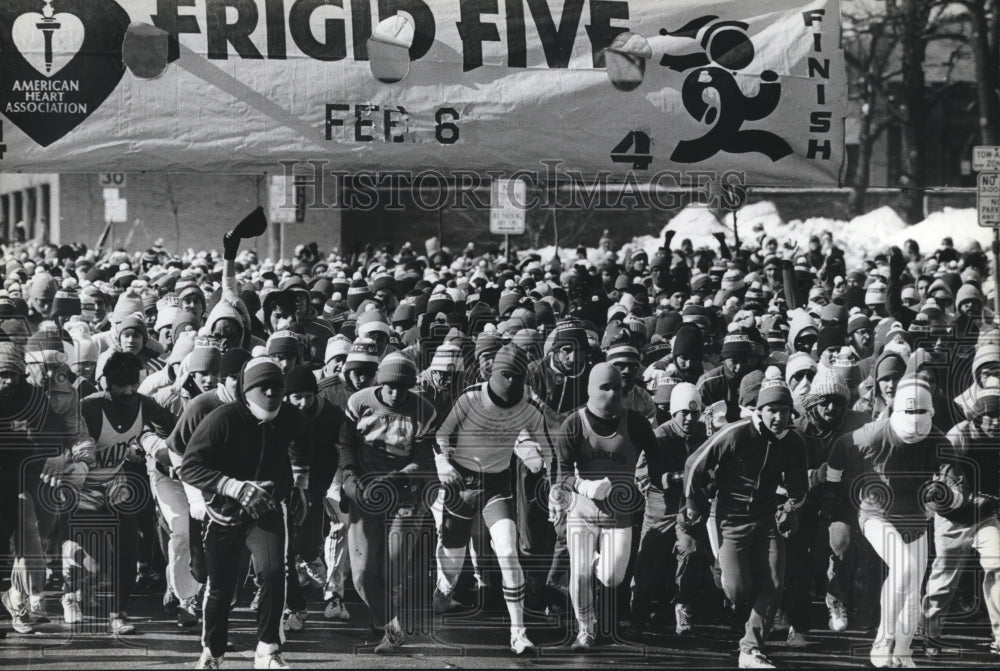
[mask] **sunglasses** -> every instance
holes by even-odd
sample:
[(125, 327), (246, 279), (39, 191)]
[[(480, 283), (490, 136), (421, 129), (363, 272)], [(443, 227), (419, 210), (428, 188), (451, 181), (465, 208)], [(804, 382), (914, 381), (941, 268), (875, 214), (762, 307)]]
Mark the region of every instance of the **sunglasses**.
[(792, 380), (801, 381), (804, 377), (811, 381), (816, 377), (816, 371), (811, 369), (800, 371), (795, 372), (792, 376)]

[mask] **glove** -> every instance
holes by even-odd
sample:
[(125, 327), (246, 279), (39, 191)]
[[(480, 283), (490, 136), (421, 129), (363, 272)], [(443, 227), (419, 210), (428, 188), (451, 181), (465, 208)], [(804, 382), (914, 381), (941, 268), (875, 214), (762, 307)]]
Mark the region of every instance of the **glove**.
[(337, 511), (347, 512), (342, 507), (346, 502), (343, 496), (343, 484), (334, 479), (327, 491), (324, 498), (324, 508), (327, 515), (332, 521), (338, 519)]
[(292, 517), (295, 527), (301, 527), (305, 522), (310, 508), (309, 500), (306, 488), (302, 487), (294, 487), (289, 506), (289, 511)]
[(359, 478), (352, 472), (344, 474), (342, 489), (344, 496), (351, 501), (357, 502), (362, 493)]
[(517, 440), (514, 450), (518, 457), (532, 473), (538, 473), (543, 469), (545, 464), (540, 445), (535, 441), (531, 439), (527, 431), (522, 431)]
[(40, 477), (43, 482), (53, 487), (58, 487), (61, 483), (61, 479), (68, 466), (72, 461), (71, 454), (65, 453), (58, 456), (46, 459)]
[(600, 480), (594, 480), (578, 479), (576, 486), (578, 493), (593, 500), (602, 501), (606, 499), (612, 489), (612, 482), (606, 477)]
[(223, 237), (224, 259), (227, 260), (235, 261), (240, 243), (240, 238), (236, 237), (233, 232), (228, 232)]
[(703, 515), (690, 506), (678, 512), (677, 520), (679, 524), (690, 527), (700, 525), (705, 521)]
[(140, 442), (140, 439), (136, 439), (130, 442), (125, 451), (125, 460), (131, 463), (143, 463), (145, 456), (145, 452)]
[(224, 477), (218, 486), (219, 493), (237, 500), (248, 515), (253, 519), (257, 519), (277, 509), (276, 504), (268, 490), (274, 487), (274, 483), (270, 481), (259, 482), (238, 480)]
[(992, 517), (997, 515), (1000, 507), (1000, 501), (997, 497), (985, 494), (973, 496), (972, 503), (978, 513), (980, 518)]
[(94, 466), (96, 462), (96, 443), (91, 439), (86, 439), (71, 446), (71, 455), (72, 461), (85, 464), (90, 467)]
[(435, 456), (435, 462), (438, 475), (440, 482), (446, 486), (451, 485), (456, 486), (461, 484), (462, 480), (460, 475), (445, 455), (439, 454)]
[(379, 476), (373, 481), (372, 485), (380, 485), (392, 488), (395, 492), (400, 493), (408, 489), (410, 485), (410, 478), (408, 474), (398, 471), (394, 471)]
[(676, 484), (683, 483), (684, 477), (683, 471), (676, 472), (668, 472), (663, 474), (662, 477), (661, 482), (663, 489), (668, 489), (671, 485)]
[(549, 488), (548, 499), (548, 520), (555, 525), (560, 523), (565, 515), (566, 511), (569, 506), (569, 495), (565, 488), (558, 485), (555, 485)]
[(786, 539), (797, 531), (799, 524), (799, 518), (798, 513), (789, 503), (785, 503), (776, 511), (775, 518), (778, 532)]

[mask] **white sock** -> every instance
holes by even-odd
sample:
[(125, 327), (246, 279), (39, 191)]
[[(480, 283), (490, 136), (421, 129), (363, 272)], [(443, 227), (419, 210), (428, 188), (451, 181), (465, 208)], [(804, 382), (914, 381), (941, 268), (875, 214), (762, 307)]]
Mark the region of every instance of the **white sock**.
[(259, 656), (268, 655), (276, 653), (279, 649), (279, 645), (274, 643), (267, 643), (259, 641), (257, 645), (255, 654)]

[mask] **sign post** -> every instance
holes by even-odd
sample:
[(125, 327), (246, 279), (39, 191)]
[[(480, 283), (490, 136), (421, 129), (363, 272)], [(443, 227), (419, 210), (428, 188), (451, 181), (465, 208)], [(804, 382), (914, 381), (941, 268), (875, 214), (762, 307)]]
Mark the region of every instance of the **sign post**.
[[(1000, 172), (982, 172), (978, 175), (977, 184), (977, 207), (979, 226), (993, 228), (993, 270), (994, 292), (994, 321), (1000, 326)], [(996, 164), (985, 160), (977, 162), (977, 158), (982, 158), (974, 151), (974, 166), (985, 166), (995, 169), (1000, 169), (1000, 147), (990, 147), (996, 150)], [(985, 148), (976, 146), (977, 151)]]
[(102, 173), (99, 178), (99, 182), (102, 187), (105, 206), (105, 219), (110, 242), (110, 248), (114, 249), (114, 223), (127, 223), (127, 200), (121, 195), (119, 187), (124, 186), (126, 182), (124, 173)]
[(527, 187), (525, 181), (521, 179), (510, 180), (506, 179), (495, 179), (491, 184), (490, 233), (497, 235), (504, 235), (507, 260), (509, 263), (512, 259), (510, 240), (510, 235), (522, 235), (525, 231), (525, 216)]

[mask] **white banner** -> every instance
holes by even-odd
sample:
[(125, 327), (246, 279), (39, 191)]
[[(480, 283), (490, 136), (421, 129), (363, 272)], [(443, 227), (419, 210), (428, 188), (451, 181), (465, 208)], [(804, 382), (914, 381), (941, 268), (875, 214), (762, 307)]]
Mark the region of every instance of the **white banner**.
[[(843, 157), (843, 124), (847, 100), (843, 54), (839, 48), (840, 16), (837, 0), (761, 0), (756, 2), (681, 0), (197, 0), (4, 0), (0, 8), (0, 171), (65, 172), (121, 172), (146, 171), (282, 173), (282, 161), (326, 160), (335, 170), (421, 169), (493, 171), (542, 170), (541, 161), (557, 162), (559, 170), (649, 180), (662, 173), (743, 172), (748, 183), (758, 185), (821, 185), (837, 183)], [(368, 41), (376, 24), (401, 12), (413, 22), (409, 74), (399, 83), (384, 83), (373, 76)], [(121, 49), (130, 21), (150, 24), (171, 34), (170, 63), (159, 77), (141, 80), (123, 66)], [(619, 38), (627, 30), (645, 40)]]

